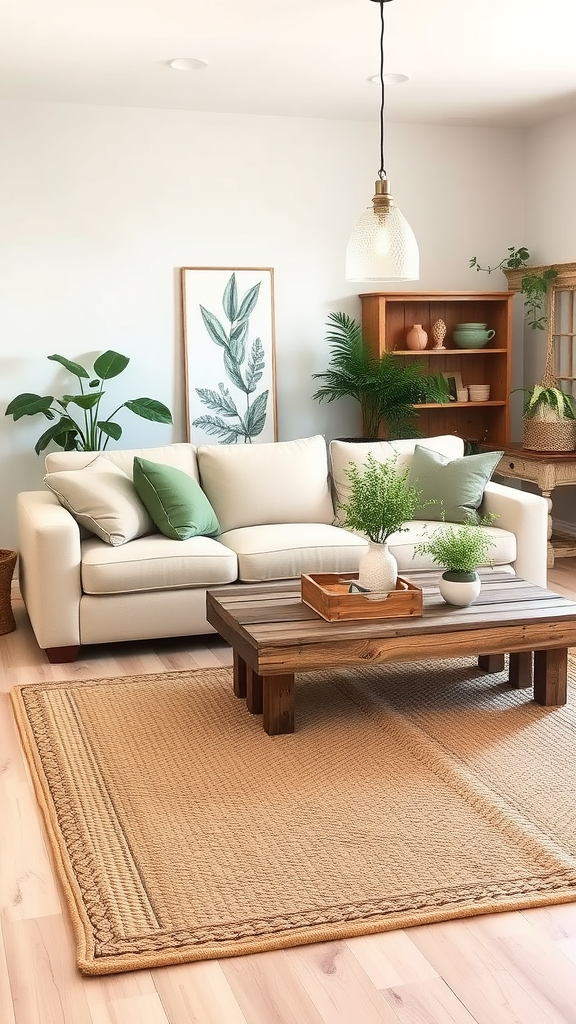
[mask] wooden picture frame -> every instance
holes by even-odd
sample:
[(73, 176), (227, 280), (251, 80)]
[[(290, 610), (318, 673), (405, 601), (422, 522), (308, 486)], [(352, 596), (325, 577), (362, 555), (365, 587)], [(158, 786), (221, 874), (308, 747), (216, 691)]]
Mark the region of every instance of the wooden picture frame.
[(453, 370), (450, 374), (444, 374), (448, 384), (449, 393), (450, 397), (450, 401), (457, 401), (457, 392), (463, 389), (463, 385), (461, 373)]
[(187, 441), (195, 444), (272, 442), (277, 439), (273, 268), (181, 267), (181, 282)]

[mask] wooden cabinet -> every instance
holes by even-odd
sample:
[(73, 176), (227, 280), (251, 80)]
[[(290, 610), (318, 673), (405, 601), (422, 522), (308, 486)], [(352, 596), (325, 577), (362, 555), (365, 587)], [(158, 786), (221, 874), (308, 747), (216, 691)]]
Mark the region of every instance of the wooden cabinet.
[[(451, 401), (448, 405), (421, 405), (416, 407), (418, 411), (417, 426), (422, 435), (456, 434), (469, 441), (503, 444), (509, 441), (510, 427), (509, 400), (511, 385), (511, 344), (513, 291), (500, 292), (375, 292), (361, 294), (363, 335), (367, 344), (376, 356), (390, 350), (401, 359), (418, 359), (431, 372), (451, 376), (459, 374), (464, 386), (472, 384), (491, 384), (489, 401)], [(480, 322), (495, 330), (495, 336), (482, 349), (462, 349), (455, 345), (452, 335), (457, 323)], [(427, 348), (420, 352), (406, 349), (406, 334), (414, 324), (421, 324), (428, 335)], [(445, 350), (435, 350), (431, 327), (440, 319), (446, 323)]]

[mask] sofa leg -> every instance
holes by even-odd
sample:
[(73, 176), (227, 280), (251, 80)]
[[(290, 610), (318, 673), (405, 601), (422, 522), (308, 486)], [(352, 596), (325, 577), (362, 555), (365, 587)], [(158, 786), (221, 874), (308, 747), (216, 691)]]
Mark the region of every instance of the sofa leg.
[(45, 649), (45, 653), (50, 663), (67, 663), (76, 660), (80, 651), (80, 645), (74, 645), (72, 646), (65, 646)]

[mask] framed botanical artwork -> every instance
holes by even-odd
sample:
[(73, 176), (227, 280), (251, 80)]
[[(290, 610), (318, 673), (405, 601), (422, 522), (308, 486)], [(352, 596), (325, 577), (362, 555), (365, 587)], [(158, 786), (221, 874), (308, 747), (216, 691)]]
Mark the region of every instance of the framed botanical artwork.
[(237, 444), (275, 441), (277, 437), (276, 410), (273, 268), (182, 267), (181, 276), (187, 440), (197, 445), (209, 443)]

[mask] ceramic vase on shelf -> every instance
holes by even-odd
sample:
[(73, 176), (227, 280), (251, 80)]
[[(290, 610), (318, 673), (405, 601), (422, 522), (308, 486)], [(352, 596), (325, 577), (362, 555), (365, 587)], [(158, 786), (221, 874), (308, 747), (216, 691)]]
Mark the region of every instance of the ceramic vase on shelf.
[(369, 540), (369, 548), (362, 557), (359, 564), (359, 585), (371, 591), (386, 592), (395, 590), (398, 574), (398, 569), (396, 559), (389, 550), (387, 543), (377, 543)]
[(406, 347), (411, 350), (423, 350), (426, 348), (428, 337), (421, 324), (414, 324), (406, 334)]
[(463, 607), (472, 603), (479, 595), (481, 588), (481, 581), (477, 572), (463, 572), (445, 571), (439, 581), (439, 591), (445, 602), (452, 605)]

